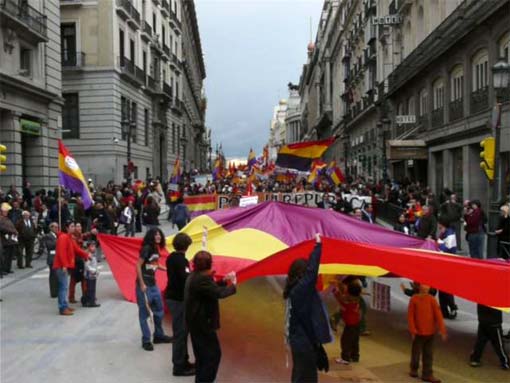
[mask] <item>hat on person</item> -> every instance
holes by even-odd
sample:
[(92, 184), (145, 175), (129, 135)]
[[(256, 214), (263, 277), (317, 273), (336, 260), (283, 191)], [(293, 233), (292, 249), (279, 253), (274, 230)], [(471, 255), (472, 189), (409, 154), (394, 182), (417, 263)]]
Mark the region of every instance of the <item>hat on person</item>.
[(155, 253), (153, 254), (151, 254), (148, 258), (148, 262), (153, 262), (159, 260), (159, 254)]
[(0, 210), (5, 211), (10, 211), (12, 208), (10, 204), (6, 202), (5, 202), (1, 204)]

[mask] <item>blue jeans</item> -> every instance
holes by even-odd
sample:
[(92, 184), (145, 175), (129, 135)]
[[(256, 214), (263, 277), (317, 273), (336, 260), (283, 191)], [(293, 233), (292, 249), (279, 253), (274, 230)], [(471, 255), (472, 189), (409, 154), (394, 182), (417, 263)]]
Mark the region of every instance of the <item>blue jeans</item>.
[(137, 282), (136, 289), (136, 294), (139, 311), (139, 318), (142, 335), (142, 343), (151, 343), (151, 332), (147, 321), (149, 317), (149, 313), (146, 306), (145, 295), (146, 295), (150, 309), (152, 310), (154, 321), (154, 338), (160, 338), (165, 335), (162, 326), (162, 320), (164, 315), (163, 304), (160, 291), (157, 285), (153, 286), (147, 286), (146, 294), (144, 295)]
[(68, 273), (61, 268), (55, 270), (57, 275), (58, 283), (58, 304), (59, 312), (62, 313), (68, 306), (67, 298), (68, 292), (69, 281), (69, 277)]
[(477, 233), (472, 233), (468, 234), (468, 236), (467, 241), (468, 239), (470, 257), (472, 258), (483, 259), (484, 232), (479, 232)]

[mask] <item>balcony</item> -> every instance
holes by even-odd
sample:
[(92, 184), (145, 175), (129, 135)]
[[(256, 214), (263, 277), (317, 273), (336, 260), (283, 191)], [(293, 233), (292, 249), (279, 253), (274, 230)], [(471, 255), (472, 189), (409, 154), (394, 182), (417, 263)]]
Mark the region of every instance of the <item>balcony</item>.
[(459, 99), (454, 101), (450, 102), (449, 107), (449, 121), (452, 122), (463, 118), (464, 116), (464, 104), (463, 99)]
[(133, 4), (132, 4), (130, 0), (116, 0), (116, 12), (123, 20), (127, 21), (130, 26), (135, 29), (138, 29), (140, 25), (140, 15)]
[(173, 97), (173, 90), (171, 86), (165, 82), (163, 84), (163, 89), (164, 93), (166, 93), (169, 97), (171, 100)]
[(424, 115), (418, 116), (417, 121), (421, 128), (420, 127), (420, 131), (425, 131), (429, 130), (429, 116), (426, 114), (422, 114)]
[(137, 80), (141, 85), (146, 86), (146, 72), (142, 69), (138, 67), (136, 67), (135, 70), (135, 76)]
[(153, 92), (155, 92), (157, 88), (157, 84), (154, 78), (149, 75), (147, 77), (147, 89)]
[(178, 115), (182, 115), (184, 107), (184, 105), (182, 101), (177, 98), (174, 98), (172, 101), (171, 106), (172, 112), (173, 112)]
[(375, 62), (377, 57), (376, 55), (375, 48), (371, 45), (369, 45), (364, 51), (364, 61), (366, 66), (368, 66), (370, 64)]
[(431, 120), (431, 124), (432, 128), (436, 128), (440, 127), (444, 125), (444, 108), (442, 107), (432, 111)]
[(61, 61), (63, 69), (67, 70), (80, 69), (85, 66), (85, 57), (86, 57), (85, 53), (81, 52), (67, 50), (63, 50), (61, 54)]
[(163, 44), (162, 48), (164, 53), (163, 58), (167, 61), (169, 60), (172, 54), (170, 51), (170, 48), (165, 44)]
[(470, 104), (470, 113), (473, 114), (486, 110), (489, 106), (488, 87), (485, 87), (477, 90), (471, 93)]
[(174, 70), (176, 70), (180, 69), (181, 65), (181, 61), (178, 59), (177, 55), (176, 55), (172, 53), (171, 56), (171, 68), (172, 66)]
[(83, 4), (85, 0), (60, 0), (60, 6), (63, 7), (71, 8), (74, 7), (81, 7)]
[(157, 34), (153, 36), (150, 46), (152, 50), (156, 51), (157, 54), (161, 55), (164, 53), (163, 50), (161, 43), (159, 41), (159, 34), (158, 36)]
[(177, 15), (175, 12), (176, 11), (171, 11), (170, 14), (170, 26), (179, 34), (182, 27), (181, 22), (178, 20)]
[(161, 14), (166, 17), (169, 17), (170, 15), (171, 10), (170, 9), (170, 5), (167, 0), (162, 0), (161, 5)]
[(141, 26), (141, 38), (147, 43), (151, 41), (152, 35), (152, 29), (150, 25), (145, 21), (142, 21)]
[(29, 5), (23, 5), (16, 0), (0, 0), (0, 24), (4, 27), (10, 27), (13, 29), (17, 29), (19, 34), (26, 40), (35, 44), (43, 42), (48, 42), (47, 33), (47, 17)]
[[(141, 76), (144, 74), (143, 70), (135, 66), (134, 62), (124, 57), (118, 57), (119, 67), (120, 67), (121, 75), (124, 79), (130, 82), (134, 85), (145, 85), (145, 78)], [(141, 73), (140, 75), (139, 70)]]

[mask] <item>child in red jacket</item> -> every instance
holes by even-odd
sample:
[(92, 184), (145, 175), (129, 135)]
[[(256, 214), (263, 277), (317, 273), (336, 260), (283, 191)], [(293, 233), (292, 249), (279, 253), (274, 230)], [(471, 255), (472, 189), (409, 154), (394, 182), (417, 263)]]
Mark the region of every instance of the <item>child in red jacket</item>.
[(351, 282), (348, 286), (346, 294), (341, 294), (338, 290), (334, 292), (336, 298), (340, 305), (341, 315), (345, 325), (342, 334), (340, 342), (341, 348), (341, 357), (335, 359), (336, 363), (348, 365), (351, 362), (359, 362), (359, 341), (361, 316), (360, 303), (361, 287), (359, 284)]
[(446, 340), (446, 330), (442, 314), (437, 300), (429, 293), (430, 287), (421, 283), (419, 289), (419, 293), (413, 295), (409, 303), (408, 310), (408, 322), (409, 330), (413, 339), (410, 372), (410, 377), (418, 377), (418, 372), (420, 356), (423, 353), (422, 378), (423, 382), (438, 383), (442, 381), (434, 377), (432, 369), (433, 353), (433, 346), (435, 334), (439, 331), (443, 340)]

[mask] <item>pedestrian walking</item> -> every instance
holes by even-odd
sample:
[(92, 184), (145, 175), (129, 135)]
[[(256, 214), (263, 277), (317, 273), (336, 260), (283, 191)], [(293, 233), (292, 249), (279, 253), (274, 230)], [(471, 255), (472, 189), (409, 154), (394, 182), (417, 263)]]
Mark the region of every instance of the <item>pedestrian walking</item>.
[(478, 328), (477, 337), (473, 352), (470, 357), (470, 365), (473, 367), (477, 367), (481, 366), (481, 359), (483, 351), (487, 342), (490, 341), (500, 361), (501, 368), (505, 370), (510, 370), (510, 365), (508, 353), (505, 350), (503, 342), (502, 319), (502, 311), (497, 309), (480, 304), (477, 304)]
[(135, 237), (135, 213), (132, 200), (128, 200), (127, 206), (125, 206), (121, 213), (119, 221), (122, 224), (124, 224), (125, 232), (125, 237)]
[(178, 233), (174, 238), (172, 244), (174, 250), (167, 259), (166, 264), (168, 281), (165, 293), (166, 301), (172, 317), (172, 327), (174, 339), (172, 345), (173, 376), (190, 376), (195, 374), (195, 368), (189, 361), (189, 355), (187, 346), (189, 333), (184, 318), (184, 292), (185, 284), (190, 272), (190, 266), (185, 254), (192, 242), (191, 238), (186, 233)]
[(498, 257), (508, 260), (510, 257), (510, 214), (509, 216), (510, 207), (508, 203), (501, 206), (500, 209), (501, 214), (497, 228), (495, 232), (497, 236), (498, 240)]
[(153, 198), (150, 196), (148, 196), (146, 206), (144, 206), (142, 215), (143, 223), (146, 227), (148, 231), (149, 230), (159, 227), (159, 221), (160, 207)]
[(215, 382), (221, 359), (221, 348), (217, 334), (217, 331), (220, 327), (219, 299), (223, 299), (236, 293), (236, 280), (235, 273), (230, 273), (220, 282), (215, 282), (213, 278), (214, 272), (212, 268), (212, 255), (205, 251), (199, 251), (193, 258), (194, 271), (186, 279), (184, 295), (184, 304), (186, 325), (189, 330), (196, 362), (196, 367), (195, 383), (206, 383)]
[(429, 286), (420, 283), (419, 288), (419, 293), (412, 296), (409, 303), (408, 310), (408, 326), (413, 340), (412, 347), (410, 369), (410, 377), (418, 377), (418, 372), (420, 361), (420, 356), (422, 356), (422, 372), (421, 379), (426, 382), (435, 383), (440, 383), (441, 380), (433, 376), (433, 352), (435, 335), (438, 328), (443, 340), (446, 340), (446, 330), (441, 312), (438, 304), (436, 300), (429, 292)]
[[(29, 211), (23, 211), (22, 215), (22, 219), (17, 222), (16, 227), (18, 233), (18, 237), (19, 243), (17, 255), (17, 265), (19, 269), (28, 268), (32, 268), (31, 264), (34, 250), (34, 245), (37, 234), (34, 222), (32, 220), (31, 215)], [(23, 253), (25, 257), (25, 261), (23, 264)]]
[[(154, 351), (153, 344), (166, 343), (171, 343), (172, 339), (163, 332), (162, 321), (164, 315), (163, 304), (160, 290), (156, 283), (156, 271), (161, 270), (166, 271), (166, 268), (159, 265), (159, 260), (165, 249), (165, 242), (163, 232), (157, 228), (152, 228), (145, 235), (140, 253), (140, 257), (136, 265), (137, 274), (136, 287), (136, 296), (139, 312), (139, 320), (142, 333), (142, 348), (147, 351)], [(149, 309), (152, 313), (154, 324), (154, 334), (152, 334), (147, 321), (150, 315)]]
[[(308, 260), (302, 259), (295, 260), (289, 268), (283, 296), (286, 302), (285, 319), (285, 337), (292, 354), (292, 369), (291, 382), (318, 382), (318, 355), (324, 356), (321, 344), (328, 343), (332, 341), (330, 328), (323, 304), (315, 288), (317, 280), (322, 250), (321, 237), (316, 233), (316, 244)], [(321, 368), (323, 367), (321, 358)]]
[(58, 233), (55, 258), (53, 264), (53, 268), (56, 272), (58, 280), (58, 306), (60, 315), (64, 315), (66, 316), (73, 315), (74, 309), (70, 308), (68, 304), (67, 297), (69, 281), (69, 271), (75, 269), (75, 257), (78, 256), (84, 259), (89, 259), (89, 254), (80, 248), (76, 242), (71, 238), (75, 230), (75, 225), (74, 221), (68, 221), (65, 225), (65, 231)]

